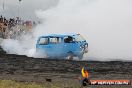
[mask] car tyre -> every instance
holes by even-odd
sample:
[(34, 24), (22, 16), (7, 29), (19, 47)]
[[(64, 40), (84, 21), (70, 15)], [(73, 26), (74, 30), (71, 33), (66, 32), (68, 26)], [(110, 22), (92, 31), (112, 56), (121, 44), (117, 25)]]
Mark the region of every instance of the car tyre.
[(79, 55), (78, 58), (80, 60), (84, 59), (83, 58), (83, 54), (81, 55)]
[(73, 60), (73, 54), (72, 53), (68, 53), (67, 58), (67, 60)]

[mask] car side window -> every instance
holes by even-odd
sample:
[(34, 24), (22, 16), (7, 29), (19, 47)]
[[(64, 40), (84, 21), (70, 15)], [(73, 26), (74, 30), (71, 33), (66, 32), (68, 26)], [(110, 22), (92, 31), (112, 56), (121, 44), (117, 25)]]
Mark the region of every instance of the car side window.
[(50, 43), (55, 44), (60, 43), (61, 42), (61, 38), (57, 37), (54, 37), (50, 38)]
[(39, 43), (41, 45), (47, 45), (48, 43), (48, 38), (40, 38)]
[(64, 38), (64, 42), (66, 43), (70, 43), (73, 42), (73, 37), (69, 36), (68, 36)]

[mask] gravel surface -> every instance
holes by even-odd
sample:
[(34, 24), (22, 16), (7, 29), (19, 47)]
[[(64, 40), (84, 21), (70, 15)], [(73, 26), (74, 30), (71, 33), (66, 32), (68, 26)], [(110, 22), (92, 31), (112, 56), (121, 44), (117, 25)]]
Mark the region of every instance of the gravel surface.
[[(38, 58), (34, 58), (23, 56), (18, 55), (6, 54), (1, 48), (0, 51), (0, 79), (6, 79), (13, 80), (21, 82), (31, 82), (46, 83), (46, 79), (52, 79), (52, 83), (59, 84), (63, 85), (64, 88), (79, 88), (80, 86), (79, 79), (78, 79), (81, 75), (80, 71), (83, 66), (87, 66), (89, 70), (90, 79), (130, 79), (131, 81), (132, 77), (132, 62), (113, 61), (107, 62), (89, 61), (74, 61), (62, 60), (52, 59)], [(86, 88), (132, 88), (132, 85), (91, 85)]]

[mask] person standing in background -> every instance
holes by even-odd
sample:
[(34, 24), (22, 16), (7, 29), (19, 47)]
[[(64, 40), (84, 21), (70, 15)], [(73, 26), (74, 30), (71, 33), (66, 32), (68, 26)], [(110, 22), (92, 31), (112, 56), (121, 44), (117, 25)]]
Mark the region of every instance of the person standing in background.
[(82, 77), (81, 83), (83, 86), (87, 86), (87, 84), (91, 84), (89, 77), (88, 69), (86, 67), (82, 67), (81, 71)]

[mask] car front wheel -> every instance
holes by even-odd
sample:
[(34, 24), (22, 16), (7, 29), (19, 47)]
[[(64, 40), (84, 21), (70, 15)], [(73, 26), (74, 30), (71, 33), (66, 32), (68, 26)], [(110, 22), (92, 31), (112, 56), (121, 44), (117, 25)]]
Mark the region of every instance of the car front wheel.
[(82, 60), (83, 58), (83, 54), (78, 56), (79, 60)]

